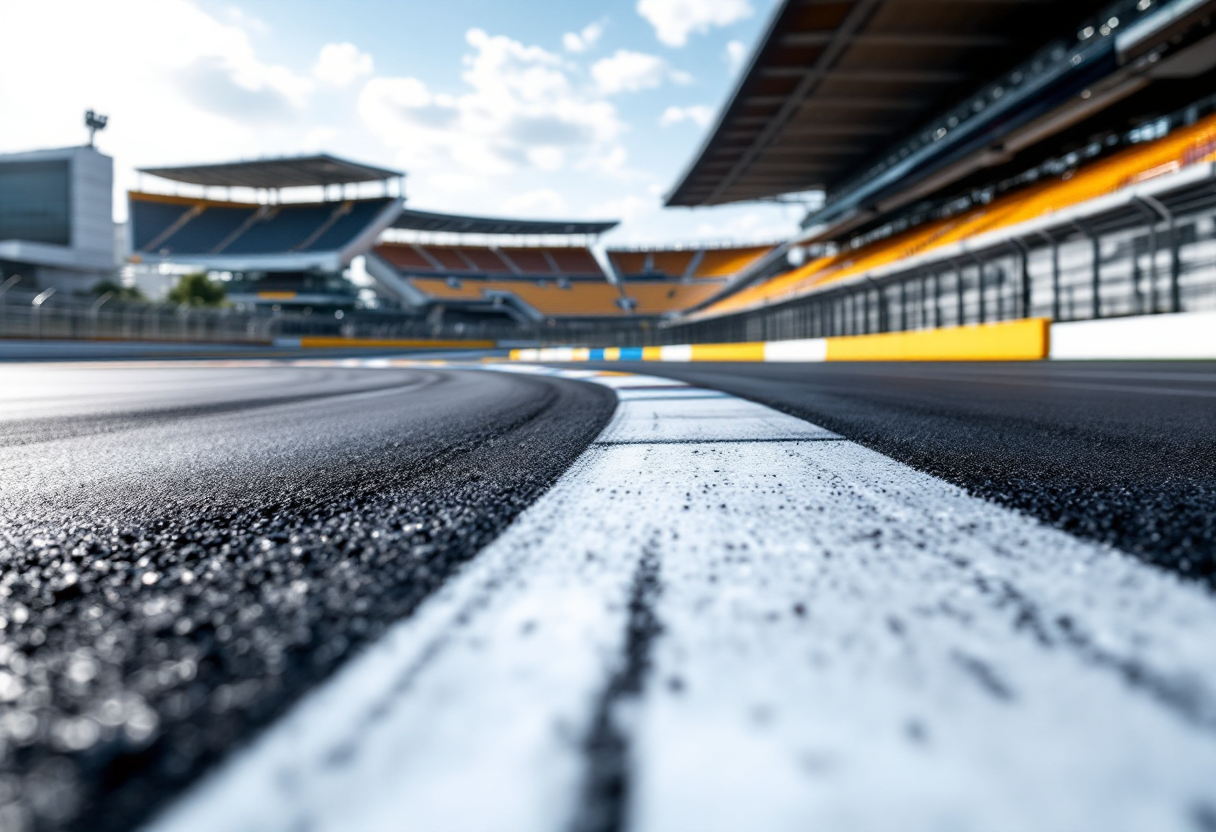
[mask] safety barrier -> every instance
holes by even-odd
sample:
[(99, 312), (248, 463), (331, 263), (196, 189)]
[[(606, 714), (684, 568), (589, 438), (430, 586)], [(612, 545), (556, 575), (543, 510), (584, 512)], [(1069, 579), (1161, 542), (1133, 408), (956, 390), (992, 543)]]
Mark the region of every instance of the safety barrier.
[(1056, 324), (1052, 326), (1050, 357), (1054, 360), (1087, 360), (1216, 359), (1216, 312), (1196, 312), (1192, 313), (1155, 315)]
[(498, 346), (496, 341), (488, 340), (427, 339), (390, 339), (305, 336), (297, 338), (276, 338), (273, 345), (281, 347), (320, 348), (328, 349), (355, 348), (424, 349), (467, 349), (471, 350), (492, 349)]
[(1038, 360), (1048, 357), (1051, 325), (1047, 319), (1035, 318), (990, 324), (872, 335), (748, 343), (675, 345), (658, 347), (515, 349), (510, 354), (513, 360), (529, 362), (631, 361), (812, 362), (823, 361), (969, 361)]

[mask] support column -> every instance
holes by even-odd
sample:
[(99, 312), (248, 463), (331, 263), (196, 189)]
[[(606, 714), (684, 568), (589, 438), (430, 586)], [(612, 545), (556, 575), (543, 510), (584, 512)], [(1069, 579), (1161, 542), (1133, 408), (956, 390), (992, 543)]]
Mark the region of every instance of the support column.
[(1090, 241), (1091, 249), (1091, 318), (1096, 319), (1101, 318), (1101, 282), (1100, 243), (1099, 236), (1093, 232), (1086, 226), (1079, 222), (1074, 220), (1072, 224)]
[(1168, 244), (1170, 252), (1170, 312), (1181, 312), (1180, 281), (1181, 265), (1180, 261), (1179, 242), (1174, 214), (1170, 211), (1157, 198), (1146, 195), (1138, 198), (1148, 205), (1165, 219), (1167, 223)]
[(978, 323), (983, 324), (987, 322), (986, 291), (986, 284), (985, 265), (984, 261), (976, 257), (975, 260), (977, 267), (978, 314)]
[(961, 263), (955, 270), (956, 280), (957, 320), (955, 325), (962, 326), (965, 322), (965, 279)]
[(943, 320), (941, 305), (941, 273), (936, 271), (933, 275), (933, 299), (934, 307), (933, 324), (934, 328), (941, 328)]
[(1027, 318), (1031, 316), (1031, 283), (1029, 271), (1029, 248), (1022, 240), (1011, 240), (1010, 244), (1019, 263), (1019, 296), (1016, 313), (1014, 317)]
[(1061, 321), (1060, 287), (1059, 246), (1054, 236), (1046, 232), (1040, 232), (1040, 236), (1047, 241), (1051, 249), (1052, 273), (1051, 277), (1052, 295), (1052, 321)]

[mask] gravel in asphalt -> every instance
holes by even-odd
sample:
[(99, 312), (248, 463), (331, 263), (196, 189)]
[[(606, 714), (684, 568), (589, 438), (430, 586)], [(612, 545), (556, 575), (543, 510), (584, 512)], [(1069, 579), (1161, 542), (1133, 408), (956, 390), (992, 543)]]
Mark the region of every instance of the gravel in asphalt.
[(437, 370), (77, 368), (12, 366), (0, 368), (0, 494), (4, 507), (0, 530), (0, 830), (130, 829), (397, 620), (410, 612), (553, 482), (607, 423), (615, 405), (611, 391), (566, 380)]

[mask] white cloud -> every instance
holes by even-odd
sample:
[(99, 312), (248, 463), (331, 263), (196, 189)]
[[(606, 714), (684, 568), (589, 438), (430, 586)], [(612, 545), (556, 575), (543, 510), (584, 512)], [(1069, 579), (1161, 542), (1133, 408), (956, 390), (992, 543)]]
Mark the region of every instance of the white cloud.
[[(298, 152), (307, 129), (315, 82), (306, 74), (260, 56), (252, 39), (259, 25), (251, 19), (221, 12), (214, 16), (188, 0), (113, 0), (104, 4), (84, 0), (43, 0), (33, 3), (3, 3), (0, 50), (7, 71), (0, 71), (0, 107), (5, 128), (0, 130), (0, 151), (67, 145), (85, 139), (80, 115), (89, 107), (110, 116), (110, 126), (99, 138), (100, 149), (115, 156), (116, 191), (136, 185), (135, 166), (247, 158), (261, 154)], [(48, 48), (47, 33), (54, 32), (54, 49)]]
[(752, 15), (753, 10), (748, 0), (638, 0), (636, 11), (653, 26), (659, 40), (666, 45), (679, 48), (686, 44), (690, 33), (704, 34), (712, 27), (721, 27), (729, 25)]
[(358, 111), (365, 124), (414, 171), (442, 170), (449, 174), (501, 177), (528, 170), (547, 172), (594, 168), (617, 153), (619, 138), (625, 128), (613, 106), (595, 93), (571, 82), (566, 64), (559, 56), (537, 47), (474, 29), (465, 36), (474, 53), (466, 56), (463, 77), (469, 90), (457, 95), (436, 92), (416, 78), (373, 78), (366, 83), (359, 97)]
[(542, 188), (519, 194), (508, 199), (503, 205), (503, 209), (510, 212), (535, 217), (560, 217), (569, 215), (570, 207), (566, 199), (555, 190), (548, 188)]
[(620, 49), (611, 56), (597, 61), (591, 68), (591, 74), (600, 92), (607, 95), (623, 92), (632, 92), (659, 86), (666, 78), (679, 83), (689, 83), (693, 79), (686, 73), (670, 69), (664, 60), (654, 55)]
[[(114, 157), (120, 219), (126, 210), (122, 192), (137, 185), (136, 167), (328, 151), (409, 172), (408, 191), (416, 204), (440, 210), (597, 218), (621, 216), (635, 224), (613, 233), (664, 242), (689, 241), (710, 212), (661, 210), (659, 197), (670, 185), (670, 172), (635, 168), (648, 152), (627, 147), (629, 109), (601, 87), (600, 80), (619, 92), (688, 80), (662, 61), (622, 61), (597, 80), (590, 68), (595, 64), (561, 48), (551, 51), (472, 29), (464, 53), (452, 51), (453, 67), (439, 67), (434, 77), (455, 76), (450, 83), (409, 77), (377, 77), (371, 57), (337, 42), (328, 53), (343, 58), (346, 75), (332, 69), (340, 62), (324, 58), (319, 43), (295, 43), (260, 21), (200, 0), (44, 0), (32, 4), (1, 0), (0, 55), (21, 73), (0, 71), (0, 151), (67, 145), (85, 140), (80, 114), (88, 107), (111, 116), (109, 128), (99, 136), (99, 148)], [(56, 32), (56, 50), (47, 50), (44, 32)], [(578, 33), (583, 44), (602, 46), (583, 29)], [(653, 132), (653, 122), (637, 126), (641, 135)]]
[(741, 42), (736, 40), (732, 40), (726, 44), (726, 55), (727, 61), (732, 69), (737, 69), (742, 66), (748, 55), (748, 51), (746, 45)]
[(353, 43), (345, 42), (338, 44), (327, 44), (322, 47), (319, 58), (312, 71), (315, 77), (324, 82), (337, 87), (346, 87), (361, 76), (373, 74), (374, 62), (372, 56), (362, 52)]
[(579, 33), (570, 32), (563, 34), (563, 46), (568, 51), (576, 53), (585, 52), (594, 46), (603, 34), (603, 25), (597, 22), (584, 27)]
[(690, 121), (700, 127), (707, 127), (713, 115), (713, 109), (704, 105), (692, 105), (685, 107), (673, 106), (666, 108), (660, 119), (660, 125), (666, 127), (686, 121)]

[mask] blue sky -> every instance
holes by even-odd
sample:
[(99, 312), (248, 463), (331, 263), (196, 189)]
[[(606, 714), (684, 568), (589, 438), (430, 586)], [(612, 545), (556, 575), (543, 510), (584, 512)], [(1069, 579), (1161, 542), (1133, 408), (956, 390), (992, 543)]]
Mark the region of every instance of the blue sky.
[(322, 150), (405, 170), (411, 205), (424, 209), (530, 217), (621, 218), (614, 242), (688, 242), (699, 239), (771, 239), (791, 232), (800, 214), (796, 208), (756, 205), (694, 211), (661, 209), (661, 197), (692, 158), (771, 13), (775, 0), (623, 0), (593, 4), (546, 0), (397, 2), (357, 0), (340, 5), (318, 0), (112, 0), (103, 4), (81, 0), (1, 0), (0, 55), (26, 72), (0, 74), (0, 150), (78, 143), (81, 111), (92, 106), (112, 116), (99, 145), (115, 157), (120, 189), (135, 185), (136, 166), (227, 160)]

